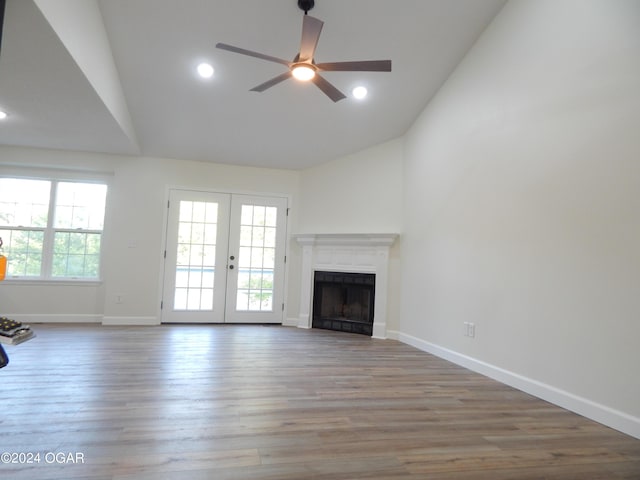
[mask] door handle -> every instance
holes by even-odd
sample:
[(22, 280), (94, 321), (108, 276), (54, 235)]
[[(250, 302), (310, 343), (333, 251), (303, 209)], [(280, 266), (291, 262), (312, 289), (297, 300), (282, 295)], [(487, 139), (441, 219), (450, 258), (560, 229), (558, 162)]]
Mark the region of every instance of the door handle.
[(229, 268), (231, 270), (235, 269), (234, 268), (234, 265), (229, 265), (228, 269)]

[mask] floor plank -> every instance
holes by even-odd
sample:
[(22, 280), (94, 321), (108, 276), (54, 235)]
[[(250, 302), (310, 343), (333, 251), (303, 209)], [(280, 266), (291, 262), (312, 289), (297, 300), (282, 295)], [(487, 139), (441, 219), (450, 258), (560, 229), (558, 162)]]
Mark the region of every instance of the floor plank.
[[(37, 339), (7, 349), (12, 363), (0, 371), (0, 452), (39, 455), (39, 461), (25, 464), (26, 458), (0, 464), (2, 478), (50, 480), (239, 479), (362, 479), (557, 480), (640, 479), (640, 441), (401, 343), (336, 332), (268, 326), (213, 326), (167, 325), (156, 327), (104, 327), (97, 325), (36, 325)], [(79, 456), (81, 463), (62, 463)]]

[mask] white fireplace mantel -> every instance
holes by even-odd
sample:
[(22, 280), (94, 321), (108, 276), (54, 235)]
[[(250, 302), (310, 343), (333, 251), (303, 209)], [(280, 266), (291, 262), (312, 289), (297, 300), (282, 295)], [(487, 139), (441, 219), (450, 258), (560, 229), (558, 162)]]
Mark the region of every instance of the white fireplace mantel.
[(397, 238), (398, 234), (294, 234), (292, 236), (302, 248), (300, 307), (298, 319), (298, 328), (311, 328), (312, 316), (313, 280), (315, 271), (332, 271), (362, 273), (372, 273), (376, 275), (376, 289), (374, 305), (374, 311), (373, 338), (386, 338), (386, 323), (387, 311), (389, 250)]

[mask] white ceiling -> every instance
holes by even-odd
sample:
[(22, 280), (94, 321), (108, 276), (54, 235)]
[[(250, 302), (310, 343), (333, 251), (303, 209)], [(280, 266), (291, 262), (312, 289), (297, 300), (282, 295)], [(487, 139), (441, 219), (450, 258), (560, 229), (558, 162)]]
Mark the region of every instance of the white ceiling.
[[(0, 108), (10, 115), (0, 123), (0, 144), (197, 160), (231, 164), (300, 169), (346, 155), (403, 135), (503, 4), (505, 0), (318, 0), (310, 14), (325, 22), (315, 57), (316, 62), (392, 59), (392, 73), (350, 72), (327, 72), (322, 75), (349, 97), (335, 104), (313, 85), (290, 79), (260, 94), (249, 89), (285, 71), (285, 66), (216, 49), (214, 44), (221, 42), (291, 60), (298, 51), (303, 13), (292, 0), (7, 0), (0, 66)], [(215, 67), (215, 76), (207, 82), (196, 77), (195, 66), (204, 59)], [(351, 98), (351, 89), (361, 83), (370, 90), (364, 102)]]

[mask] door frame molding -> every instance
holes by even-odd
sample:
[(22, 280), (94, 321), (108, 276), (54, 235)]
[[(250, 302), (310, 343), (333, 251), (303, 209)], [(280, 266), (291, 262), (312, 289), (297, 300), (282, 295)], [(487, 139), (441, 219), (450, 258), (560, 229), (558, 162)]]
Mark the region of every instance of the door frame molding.
[[(177, 184), (170, 184), (165, 186), (164, 201), (162, 205), (163, 211), (163, 222), (162, 233), (160, 241), (159, 258), (160, 265), (158, 278), (157, 291), (156, 316), (158, 325), (162, 324), (162, 304), (164, 292), (164, 280), (166, 272), (166, 264), (164, 255), (167, 239), (167, 234), (169, 209), (168, 206), (171, 190), (179, 190), (193, 192), (198, 192), (220, 194), (261, 196), (268, 197), (286, 198), (288, 211), (292, 209), (292, 195), (287, 193), (270, 192), (228, 188), (202, 187), (188, 186)], [(287, 318), (286, 314), (288, 302), (289, 270), (290, 261), (286, 261), (284, 271), (283, 300), (285, 307), (282, 313), (282, 324), (286, 324)], [(285, 238), (284, 253), (287, 259), (291, 258), (290, 253), (289, 237), (291, 216), (287, 214), (285, 220)]]

